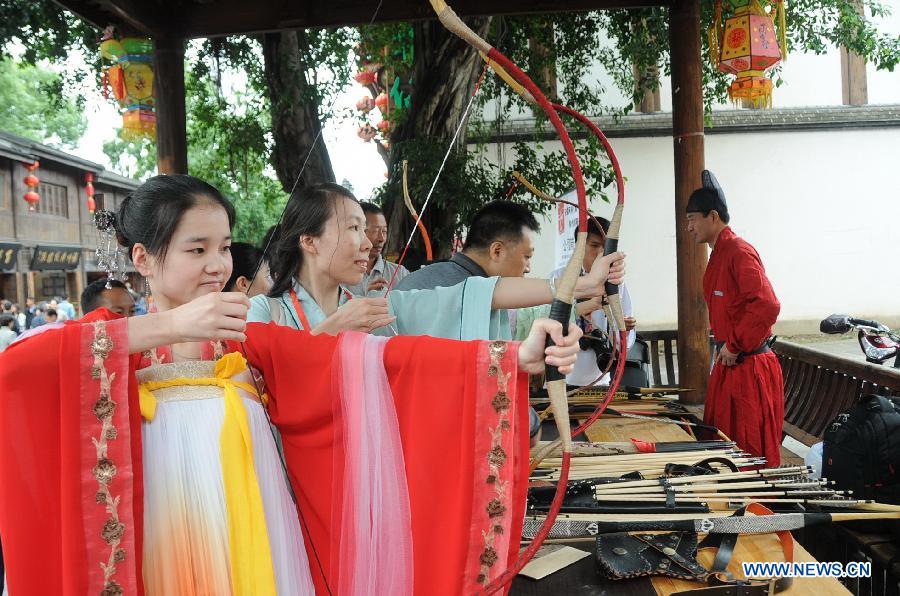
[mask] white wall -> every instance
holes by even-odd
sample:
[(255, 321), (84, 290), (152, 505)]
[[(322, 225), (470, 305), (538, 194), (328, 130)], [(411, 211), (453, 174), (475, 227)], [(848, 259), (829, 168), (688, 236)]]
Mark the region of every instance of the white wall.
[[(830, 46), (825, 54), (817, 55), (789, 51), (787, 59), (780, 64), (781, 85), (773, 91), (773, 108), (783, 108), (830, 105), (842, 105), (842, 85), (839, 49)], [(900, 68), (893, 71), (877, 71), (871, 62), (867, 67), (867, 84), (870, 104), (900, 103)], [(630, 99), (617, 88), (609, 74), (599, 64), (595, 64), (586, 76), (592, 85), (598, 85), (603, 89), (602, 98), (604, 114), (631, 104)], [(900, 36), (900, 0), (884, 0), (883, 4), (891, 10), (892, 14), (880, 18), (867, 17), (882, 34)], [(671, 93), (671, 81), (669, 77), (662, 77), (660, 83), (661, 110), (665, 112), (672, 110)], [(493, 120), (496, 109), (494, 102), (488, 102), (484, 114), (485, 120)], [(506, 113), (506, 118), (529, 117), (530, 111)], [(598, 49), (614, 47), (615, 42), (607, 38)], [(728, 101), (714, 106), (714, 109), (734, 109)], [(588, 115), (599, 115), (600, 109)], [(561, 88), (561, 94), (565, 98), (565, 89)]]
[[(819, 319), (838, 311), (879, 318), (900, 326), (900, 127), (877, 129), (708, 134), (705, 138), (705, 165), (715, 173), (725, 189), (732, 216), (732, 227), (758, 249), (782, 304), (781, 332), (813, 331)], [(628, 282), (641, 327), (675, 327), (677, 319), (675, 252), (675, 225), (685, 223), (675, 215), (672, 137), (614, 138), (612, 142), (626, 177), (626, 207), (621, 246), (628, 254)], [(781, 70), (782, 85), (774, 90), (773, 107), (778, 108), (841, 104), (840, 53), (835, 47), (822, 55), (790, 53)], [(867, 68), (869, 104), (900, 104), (900, 72), (877, 72), (871, 63)], [(532, 266), (533, 275), (544, 275), (553, 268), (555, 219), (545, 219)], [(604, 106), (622, 107), (628, 102), (601, 67), (595, 66), (588, 77), (605, 88)], [(900, 34), (900, 0), (885, 0), (894, 14), (874, 21), (881, 32), (894, 35)], [(668, 76), (661, 80), (662, 111), (671, 111), (671, 85)], [(592, 211), (609, 217), (612, 207), (596, 199), (592, 204)], [(544, 142), (544, 151), (560, 149), (557, 142)], [(506, 161), (494, 153), (493, 160), (511, 162), (509, 146)], [(492, 105), (484, 113), (489, 120), (495, 112)], [(716, 107), (734, 109), (730, 104)]]
[[(896, 128), (808, 132), (712, 134), (705, 138), (706, 166), (715, 173), (726, 192), (734, 230), (758, 249), (783, 308), (780, 319), (785, 322), (815, 322), (834, 312), (847, 312), (894, 321), (900, 320), (900, 260), (898, 254), (900, 231), (900, 127)], [(637, 315), (643, 327), (674, 327), (677, 320), (675, 252), (675, 225), (685, 225), (675, 214), (672, 139), (668, 137), (647, 138), (620, 138), (611, 140), (626, 177), (626, 208), (620, 247), (628, 253), (628, 282)], [(546, 219), (537, 240), (531, 275), (543, 276), (553, 268), (555, 220)], [(591, 210), (608, 217), (611, 206), (595, 199)], [(547, 142), (545, 150), (558, 150), (558, 143)]]

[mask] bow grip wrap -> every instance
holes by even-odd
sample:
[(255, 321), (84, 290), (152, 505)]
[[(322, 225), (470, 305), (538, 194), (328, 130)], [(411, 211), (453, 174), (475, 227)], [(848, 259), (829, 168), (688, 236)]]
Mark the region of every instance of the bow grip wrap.
[[(559, 299), (554, 299), (551, 305), (549, 316), (550, 319), (559, 322), (563, 328), (563, 336), (568, 335), (568, 327), (571, 319), (572, 305)], [(547, 364), (545, 376), (548, 383), (554, 381), (565, 380), (565, 375), (562, 374), (557, 367), (548, 365)], [(556, 345), (549, 334), (546, 339), (546, 348)]]
[[(604, 248), (604, 255), (610, 255), (618, 250), (618, 242), (624, 206), (622, 203), (617, 203), (606, 237)], [(619, 285), (608, 282), (605, 283), (605, 288), (611, 312), (615, 321), (617, 327), (620, 331), (625, 330), (624, 312), (619, 294)]]
[[(618, 251), (618, 239), (607, 236), (604, 246), (604, 256), (609, 255)], [(605, 290), (608, 297), (609, 297), (619, 294), (619, 288), (617, 284), (614, 284), (607, 281), (605, 284)]]

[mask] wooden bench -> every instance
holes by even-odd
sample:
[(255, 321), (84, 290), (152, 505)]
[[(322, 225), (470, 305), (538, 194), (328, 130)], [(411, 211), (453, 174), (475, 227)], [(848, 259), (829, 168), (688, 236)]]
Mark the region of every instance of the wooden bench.
[(890, 396), (900, 396), (900, 370), (858, 361), (799, 344), (777, 340), (772, 348), (781, 362), (784, 380), (785, 410), (784, 433), (809, 446), (821, 441), (826, 427), (839, 413), (848, 409), (862, 396), (874, 393)]
[[(870, 364), (822, 351), (806, 345), (777, 340), (772, 347), (782, 366), (784, 381), (785, 413), (784, 433), (809, 446), (820, 441), (826, 427), (836, 415), (852, 406), (861, 396), (874, 393), (900, 397), (900, 371), (887, 366)], [(649, 344), (650, 352), (652, 385), (658, 387), (679, 387), (676, 364), (677, 352), (677, 330), (661, 330), (638, 333)], [(712, 361), (712, 345), (710, 365)]]
[[(655, 387), (679, 387), (676, 361), (678, 335), (677, 330), (659, 330), (655, 331), (640, 331), (637, 336), (648, 344), (651, 363), (651, 385)], [(712, 360), (714, 352), (714, 342), (710, 336), (710, 358), (709, 365), (712, 366)]]

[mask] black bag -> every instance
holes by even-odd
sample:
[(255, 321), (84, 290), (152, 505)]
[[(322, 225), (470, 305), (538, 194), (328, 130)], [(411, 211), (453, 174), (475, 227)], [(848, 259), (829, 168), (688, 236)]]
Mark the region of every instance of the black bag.
[(875, 395), (866, 395), (847, 412), (839, 414), (826, 429), (824, 436), (822, 476), (836, 482), (837, 489), (852, 490), (854, 498), (875, 500), (883, 503), (900, 504), (900, 477), (896, 474), (900, 464), (900, 404), (886, 397)]

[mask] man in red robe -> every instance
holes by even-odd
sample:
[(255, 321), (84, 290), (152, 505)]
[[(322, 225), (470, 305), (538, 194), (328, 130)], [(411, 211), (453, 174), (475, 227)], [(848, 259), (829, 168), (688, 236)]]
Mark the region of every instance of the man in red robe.
[(747, 452), (766, 458), (768, 465), (779, 465), (784, 407), (783, 377), (779, 361), (769, 347), (768, 339), (781, 308), (757, 251), (730, 228), (727, 204), (721, 188), (711, 173), (703, 171), (703, 186), (691, 195), (687, 208), (688, 229), (698, 243), (707, 243), (712, 251), (703, 281), (704, 296), (717, 349), (707, 391), (704, 421), (719, 428)]

